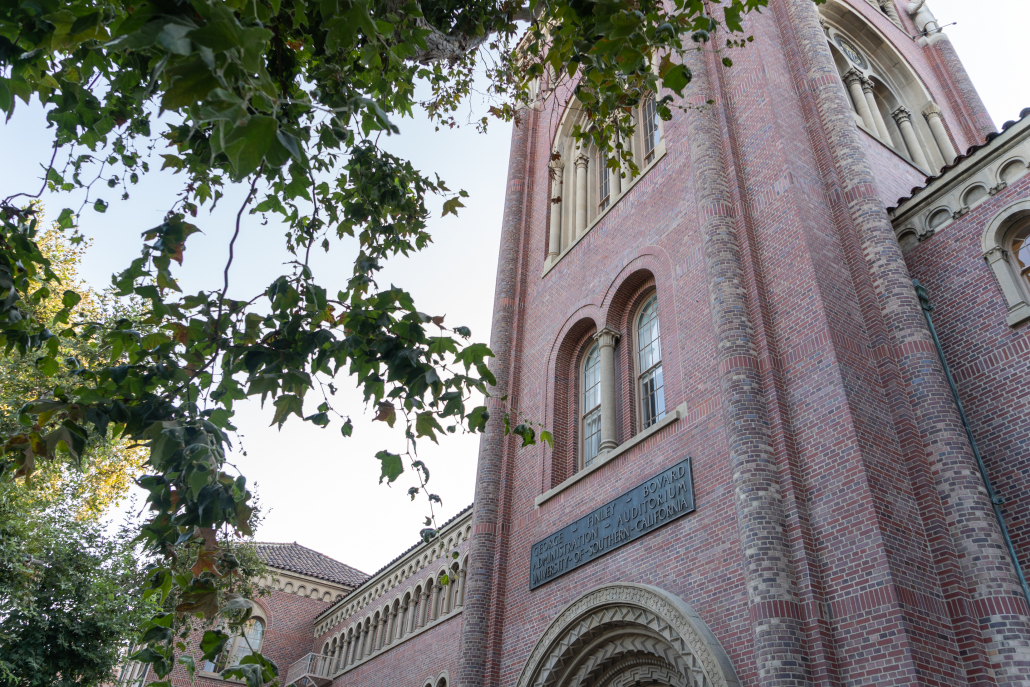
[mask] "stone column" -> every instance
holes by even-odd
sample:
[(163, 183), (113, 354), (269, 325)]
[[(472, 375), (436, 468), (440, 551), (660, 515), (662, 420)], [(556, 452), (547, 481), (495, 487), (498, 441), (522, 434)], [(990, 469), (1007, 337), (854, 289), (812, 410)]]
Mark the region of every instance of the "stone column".
[(843, 75), (844, 81), (852, 98), (854, 105), (862, 119), (865, 126), (871, 133), (877, 133), (876, 124), (864, 94), (863, 83), (864, 78), (861, 72), (854, 68), (852, 68)]
[(874, 84), (869, 78), (863, 78), (862, 83), (862, 88), (864, 96), (874, 120), (875, 124), (875, 129), (878, 134), (881, 141), (887, 145), (893, 147), (893, 143), (890, 136), (881, 112), (876, 102), (874, 94)]
[(575, 160), (575, 165), (576, 169), (575, 176), (575, 232), (572, 239), (578, 238), (585, 231), (587, 224), (587, 195), (588, 167), (589, 157), (584, 153), (580, 151)]
[(365, 654), (365, 643), (367, 636), (367, 628), (363, 624), (359, 631), (357, 639), (357, 644), (355, 652), (355, 662), (361, 661)]
[(931, 171), (911, 122), (911, 113), (906, 107), (902, 106), (891, 113), (900, 131), (913, 162), (923, 170), (927, 172)]
[(599, 354), (601, 427), (599, 453), (613, 449), (618, 446), (616, 434), (615, 362), (614, 357), (614, 348), (621, 334), (612, 328), (605, 327), (595, 334), (594, 339), (598, 342)]
[(395, 638), (394, 636), (397, 628), (396, 621), (398, 613), (398, 609), (395, 609), (390, 612), (386, 635), (386, 645), (392, 644)]
[(388, 614), (384, 613), (381, 619), (378, 637), (378, 649), (381, 649), (388, 644), (388, 635), (389, 619)]
[(955, 161), (957, 154), (945, 128), (942, 119), (942, 114), (940, 109), (935, 103), (931, 102), (923, 107), (922, 112), (928, 123), (946, 165), (950, 165)]
[(408, 613), (409, 609), (408, 603), (401, 606), (400, 613), (400, 620), (397, 633), (397, 638), (399, 639), (404, 637), (408, 633), (409, 617)]
[[(808, 684), (802, 609), (796, 593), (789, 533), (786, 526), (777, 461), (769, 431), (766, 401), (748, 299), (749, 287), (743, 266), (725, 154), (725, 133), (719, 122), (719, 110), (726, 105), (718, 100), (708, 71), (716, 69), (707, 52), (690, 53), (687, 61), (694, 78), (684, 98), (699, 108), (685, 117), (709, 299), (723, 429), (731, 478), (744, 584), (747, 596), (756, 675), (754, 684), (764, 687), (794, 687)], [(858, 80), (853, 81), (858, 93), (856, 100), (869, 113)], [(841, 98), (837, 82), (827, 82)], [(820, 42), (826, 44), (822, 31), (817, 28)], [(813, 3), (811, 17), (817, 15)]]
[(421, 604), (419, 616), (419, 627), (424, 627), (431, 619), (430, 591), (427, 589), (423, 591), (421, 598)]
[(466, 570), (463, 568), (459, 570), (458, 577), (458, 586), (456, 592), (456, 598), (455, 607), (462, 607), (464, 604), (464, 596), (465, 586)]
[(621, 195), (622, 189), (621, 166), (621, 160), (619, 156), (620, 151), (614, 147), (612, 153), (620, 164), (614, 169), (609, 169), (609, 178), (610, 204), (614, 202), (619, 195)]
[(437, 582), (433, 587), (428, 611), (429, 615), (428, 620), (435, 620), (440, 616), (438, 606), (442, 586)]
[(555, 262), (560, 252), (560, 240), (562, 221), (562, 203), (561, 199), (564, 169), (563, 163), (559, 160), (552, 160), (549, 164), (551, 179), (550, 231), (549, 238), (548, 258), (549, 262)]

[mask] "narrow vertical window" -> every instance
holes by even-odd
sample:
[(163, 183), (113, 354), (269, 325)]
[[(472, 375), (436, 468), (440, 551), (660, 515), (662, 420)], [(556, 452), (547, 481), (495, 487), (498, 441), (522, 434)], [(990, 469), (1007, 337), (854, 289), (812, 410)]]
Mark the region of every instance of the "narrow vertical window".
[(584, 467), (588, 467), (599, 452), (601, 425), (600, 402), (600, 380), (599, 351), (598, 346), (594, 343), (585, 359), (582, 380), (582, 410), (583, 461)]
[(1012, 244), (1011, 254), (1015, 257), (1016, 268), (1023, 282), (1024, 288), (1030, 288), (1030, 225), (1027, 225), (1017, 232)]
[(599, 202), (598, 207), (599, 211), (604, 210), (609, 204), (611, 199), (610, 194), (610, 175), (607, 166), (607, 157), (603, 151), (597, 149), (596, 158), (596, 165), (598, 177), (598, 194)]
[(656, 295), (652, 295), (643, 306), (637, 321), (637, 338), (639, 362), (639, 385), (641, 404), (641, 429), (646, 429), (665, 416), (664, 387), (661, 357), (659, 325)]
[(655, 158), (656, 151), (660, 135), (659, 130), (658, 117), (655, 96), (653, 93), (648, 93), (645, 97), (641, 105), (641, 113), (642, 133), (644, 148), (644, 166), (650, 164)]

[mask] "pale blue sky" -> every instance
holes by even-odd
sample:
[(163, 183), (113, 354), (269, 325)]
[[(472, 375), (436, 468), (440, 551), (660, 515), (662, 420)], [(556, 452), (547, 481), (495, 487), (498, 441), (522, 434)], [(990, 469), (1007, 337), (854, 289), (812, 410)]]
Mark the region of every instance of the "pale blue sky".
[[(238, 405), (237, 421), (248, 456), (230, 456), (257, 487), (268, 516), (257, 536), (264, 541), (296, 541), (371, 573), (415, 541), (427, 505), (421, 499), (412, 504), (404, 493), (410, 484), (407, 473), (393, 489), (377, 485), (378, 467), (374, 451), (397, 446), (398, 437), (371, 423), (353, 393), (349, 407), (355, 419), (355, 437), (342, 441), (335, 425), (325, 430), (292, 421), (280, 432), (266, 426), (272, 417), (255, 403)], [(494, 123), (487, 135), (477, 134), (473, 127), (437, 132), (423, 120), (401, 121), (402, 135), (389, 139), (389, 147), (424, 170), (438, 172), (452, 189), (464, 188), (471, 194), (458, 218), (434, 219), (430, 224), (435, 243), (415, 258), (394, 261), (382, 278), (412, 290), (423, 312), (447, 315), (447, 325), (469, 325), (476, 340), (487, 341), (511, 128)], [(996, 123), (1015, 118), (1022, 107), (1030, 107), (1030, 87), (1025, 66), (1024, 40), (1030, 25), (1030, 3), (1021, 0), (929, 0), (941, 24), (958, 23), (946, 28)], [(180, 178), (165, 173), (155, 175), (133, 190), (130, 201), (123, 203), (101, 193), (112, 205), (106, 214), (84, 211), (82, 229), (95, 241), (84, 266), (84, 277), (99, 287), (139, 253), (139, 232), (160, 222), (170, 196), (179, 186)], [(235, 192), (223, 199), (215, 215), (200, 214), (197, 221), (205, 233), (190, 238), (182, 278), (184, 291), (219, 288), (233, 218), (243, 193)], [(0, 194), (39, 188), (34, 174), (27, 174), (25, 161), (46, 162), (49, 142), (39, 108), (20, 108), (13, 120), (0, 128), (0, 150), (6, 163), (0, 167)], [(444, 499), (440, 522), (472, 502), (478, 440), (471, 436), (448, 437), (441, 447), (425, 446), (422, 455), (432, 470), (431, 487)], [(231, 295), (256, 294), (280, 273), (282, 229), (252, 216), (245, 223), (231, 277)], [(349, 274), (352, 255), (345, 245), (314, 261), (315, 275), (331, 285), (342, 283)], [(53, 214), (68, 200), (44, 197)]]

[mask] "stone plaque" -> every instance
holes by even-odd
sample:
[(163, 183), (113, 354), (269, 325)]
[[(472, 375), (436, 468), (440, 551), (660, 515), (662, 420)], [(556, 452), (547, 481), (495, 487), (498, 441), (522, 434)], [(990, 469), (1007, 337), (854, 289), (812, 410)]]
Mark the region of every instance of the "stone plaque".
[(629, 542), (641, 537), (695, 509), (690, 457), (683, 461), (641, 484), (533, 545), (531, 549), (530, 590), (534, 589)]

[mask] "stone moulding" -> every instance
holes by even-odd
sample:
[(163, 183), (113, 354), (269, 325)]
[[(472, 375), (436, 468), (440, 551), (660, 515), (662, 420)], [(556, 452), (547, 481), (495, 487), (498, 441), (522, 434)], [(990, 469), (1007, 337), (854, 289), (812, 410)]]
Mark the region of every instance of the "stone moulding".
[[(629, 673), (639, 673), (645, 666), (648, 672), (668, 676), (667, 682), (676, 687), (739, 687), (739, 682), (729, 658), (709, 628), (685, 601), (659, 588), (633, 583), (616, 583), (588, 591), (569, 604), (547, 628), (533, 649), (517, 682), (517, 687), (579, 687), (586, 684), (622, 685), (633, 683), (625, 681)], [(625, 665), (625, 671), (616, 669), (620, 665)]]

